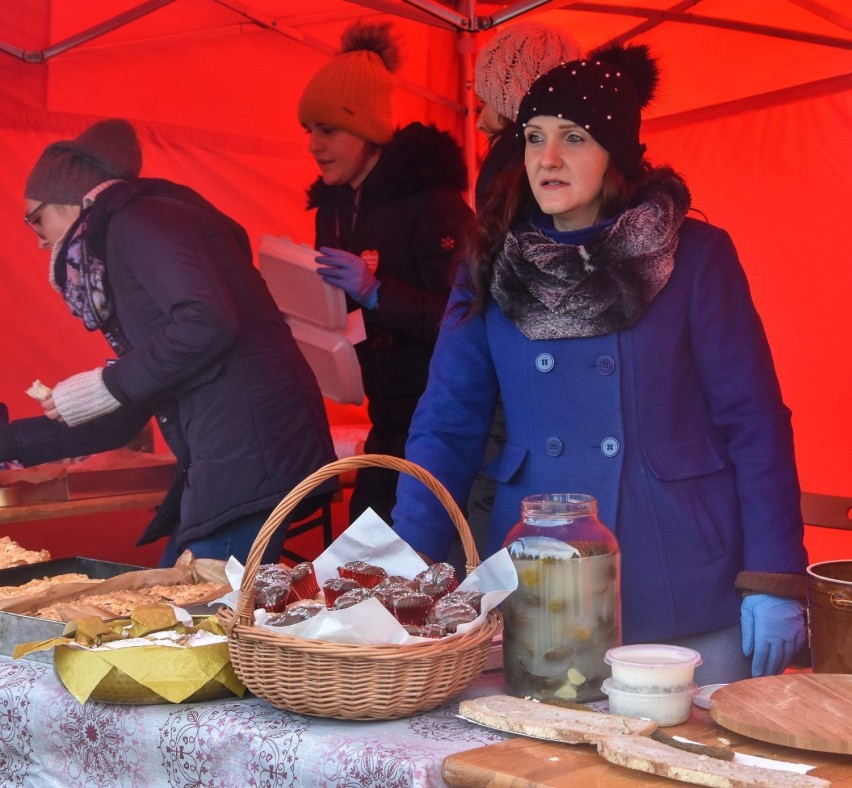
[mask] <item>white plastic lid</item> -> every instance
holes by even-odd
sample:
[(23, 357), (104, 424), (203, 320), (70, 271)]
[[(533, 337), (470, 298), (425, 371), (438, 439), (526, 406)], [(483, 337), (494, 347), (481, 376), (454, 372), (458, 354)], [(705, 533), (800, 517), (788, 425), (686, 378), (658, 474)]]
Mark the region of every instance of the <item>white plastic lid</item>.
[(700, 653), (692, 649), (684, 647), (664, 644), (634, 644), (615, 647), (607, 651), (604, 659), (606, 663), (611, 665), (616, 664), (647, 669), (679, 667), (692, 667), (702, 664), (702, 659)]

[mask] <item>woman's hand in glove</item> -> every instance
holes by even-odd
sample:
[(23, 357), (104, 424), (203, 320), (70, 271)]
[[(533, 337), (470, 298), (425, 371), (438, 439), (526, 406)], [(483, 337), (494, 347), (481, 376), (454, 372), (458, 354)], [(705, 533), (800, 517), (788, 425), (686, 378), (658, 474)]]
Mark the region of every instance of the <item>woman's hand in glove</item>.
[(745, 656), (752, 656), (752, 677), (780, 674), (804, 645), (806, 639), (802, 603), (797, 600), (777, 597), (764, 594), (752, 594), (744, 597), (741, 608), (742, 649)]
[(315, 259), (320, 265), (318, 272), (327, 283), (342, 289), (357, 302), (368, 309), (372, 309), (376, 307), (379, 281), (370, 271), (366, 262), (359, 256), (343, 250), (326, 247), (320, 247), (319, 254)]

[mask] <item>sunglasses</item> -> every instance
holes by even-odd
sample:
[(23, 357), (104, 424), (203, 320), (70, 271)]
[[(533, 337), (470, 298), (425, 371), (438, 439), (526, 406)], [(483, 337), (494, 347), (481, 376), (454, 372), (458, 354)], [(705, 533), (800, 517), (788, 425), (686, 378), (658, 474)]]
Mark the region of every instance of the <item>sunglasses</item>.
[(47, 204), (46, 202), (42, 202), (31, 211), (26, 214), (24, 218), (25, 223), (33, 229), (34, 231), (41, 239), (46, 240), (41, 228), (41, 212)]

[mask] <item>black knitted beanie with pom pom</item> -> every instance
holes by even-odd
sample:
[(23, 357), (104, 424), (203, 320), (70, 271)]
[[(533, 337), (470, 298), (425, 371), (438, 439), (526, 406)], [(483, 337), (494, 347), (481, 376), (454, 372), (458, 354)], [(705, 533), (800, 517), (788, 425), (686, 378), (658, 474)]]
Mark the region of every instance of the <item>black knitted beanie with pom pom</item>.
[(657, 65), (645, 45), (633, 45), (627, 47), (615, 46), (595, 51), (587, 58), (561, 64), (537, 79), (521, 101), (516, 123), (517, 133), (523, 142), (523, 129), (531, 118), (544, 115), (563, 118), (584, 127), (610, 154), (616, 165), (626, 174), (631, 174), (638, 168), (645, 150), (639, 139), (641, 110), (653, 99), (659, 76)]

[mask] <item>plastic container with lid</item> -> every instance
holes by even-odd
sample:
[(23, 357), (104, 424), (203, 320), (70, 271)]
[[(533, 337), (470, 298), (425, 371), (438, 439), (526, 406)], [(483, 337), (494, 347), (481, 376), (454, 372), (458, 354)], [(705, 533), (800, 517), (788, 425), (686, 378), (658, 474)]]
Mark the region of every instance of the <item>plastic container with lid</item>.
[(632, 692), (619, 689), (613, 685), (612, 679), (608, 679), (603, 682), (602, 691), (609, 696), (609, 712), (619, 715), (649, 719), (661, 726), (679, 725), (689, 718), (693, 699), (698, 691), (698, 687), (694, 683), (675, 691), (657, 692)]
[(554, 697), (583, 702), (603, 698), (601, 686), (608, 673), (604, 659), (605, 653), (620, 642), (621, 624), (620, 593), (620, 553), (617, 540), (598, 518), (596, 498), (583, 494), (543, 494), (523, 498), (521, 519), (508, 534), (505, 544), (518, 574), (518, 588), (503, 602), (504, 624), (503, 655), (505, 684), (509, 694), (540, 699)]
[(679, 692), (691, 686), (694, 680), (694, 669), (703, 662), (698, 651), (685, 647), (662, 644), (634, 644), (616, 647), (606, 652), (605, 661), (611, 666), (612, 680), (611, 685), (619, 690), (631, 692), (652, 693)]

